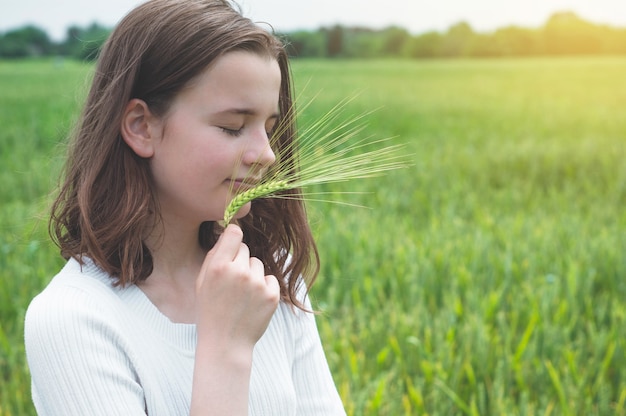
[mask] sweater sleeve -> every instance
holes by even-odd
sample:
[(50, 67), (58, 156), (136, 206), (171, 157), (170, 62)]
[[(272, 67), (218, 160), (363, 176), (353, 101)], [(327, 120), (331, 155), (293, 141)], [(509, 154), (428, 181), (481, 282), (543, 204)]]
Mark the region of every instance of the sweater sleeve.
[(115, 327), (115, 315), (94, 294), (75, 287), (59, 286), (48, 288), (31, 302), (25, 318), (25, 343), (28, 363), (31, 373), (33, 401), (39, 416), (77, 416), (146, 415), (145, 403), (142, 389), (123, 346), (123, 341)]
[[(297, 415), (302, 416), (324, 415), (333, 416), (346, 414), (332, 377), (322, 346), (314, 315), (298, 310), (296, 314), (296, 326), (298, 335), (296, 342), (292, 374), (298, 402)], [(306, 308), (312, 310), (308, 296), (304, 303)]]

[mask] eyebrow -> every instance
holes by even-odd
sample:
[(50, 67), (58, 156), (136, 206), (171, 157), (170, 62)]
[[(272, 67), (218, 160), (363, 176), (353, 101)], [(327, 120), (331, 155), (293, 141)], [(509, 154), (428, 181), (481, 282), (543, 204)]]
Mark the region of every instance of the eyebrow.
[[(231, 108), (233, 109), (228, 109), (217, 113), (218, 115), (223, 114), (233, 114), (251, 116), (255, 116), (259, 113), (251, 109), (243, 108)], [(271, 114), (269, 118), (270, 119), (278, 119), (280, 115), (279, 112), (274, 112), (276, 113)]]

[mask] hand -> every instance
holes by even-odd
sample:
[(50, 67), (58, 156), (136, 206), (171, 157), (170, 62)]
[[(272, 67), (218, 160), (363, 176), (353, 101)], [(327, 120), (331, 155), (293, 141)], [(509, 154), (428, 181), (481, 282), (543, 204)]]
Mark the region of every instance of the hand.
[(242, 241), (243, 231), (237, 225), (229, 225), (225, 230), (213, 248), (207, 254), (196, 282), (196, 308), (198, 336), (211, 339), (210, 344), (226, 351), (236, 351), (242, 347), (251, 350), (265, 331), (278, 304), (280, 296), (280, 288), (274, 275), (264, 275), (264, 265), (258, 258), (250, 257), (249, 248)]

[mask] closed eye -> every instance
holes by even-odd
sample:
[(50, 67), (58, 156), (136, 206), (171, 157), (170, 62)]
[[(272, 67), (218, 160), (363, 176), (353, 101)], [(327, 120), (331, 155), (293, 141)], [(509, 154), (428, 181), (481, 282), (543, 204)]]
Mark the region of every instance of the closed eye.
[(223, 132), (234, 137), (239, 137), (242, 133), (243, 127), (238, 129), (232, 129), (224, 127), (220, 127)]

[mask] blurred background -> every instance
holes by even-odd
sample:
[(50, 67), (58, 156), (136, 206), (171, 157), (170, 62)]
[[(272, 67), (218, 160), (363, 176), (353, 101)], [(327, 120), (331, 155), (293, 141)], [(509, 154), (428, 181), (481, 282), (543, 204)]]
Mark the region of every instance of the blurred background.
[[(623, 53), (625, 48), (626, 2), (615, 0), (545, 0), (519, 1), (477, 0), (469, 2), (461, 0), (446, 0), (435, 2), (404, 0), (390, 0), (383, 3), (354, 0), (331, 1), (241, 0), (239, 4), (245, 15), (258, 22), (268, 22), (276, 32), (289, 34), (293, 55), (301, 57), (460, 57), (518, 56), (522, 55)], [(41, 56), (56, 55), (88, 57), (100, 46), (109, 30), (123, 15), (140, 2), (116, 0), (104, 2), (97, 1), (67, 0), (56, 2), (29, 0), (9, 3), (5, 0), (0, 17), (0, 57)]]
[[(323, 343), (335, 381), (349, 416), (448, 415), (545, 415), (626, 416), (626, 101), (626, 0), (440, 0), (436, 1), (278, 0), (241, 0), (243, 13), (258, 22), (268, 22), (288, 44), (299, 103), (309, 104), (298, 119), (303, 131), (348, 98), (338, 122), (366, 114), (364, 134), (372, 139), (391, 138), (386, 143), (401, 144), (412, 166), (376, 178), (324, 186), (314, 190), (347, 205), (307, 201), (310, 220), (320, 251), (321, 271), (311, 294)], [(23, 346), (23, 317), (30, 301), (65, 263), (47, 234), (47, 221), (64, 159), (65, 148), (87, 90), (98, 50), (117, 21), (139, 2), (115, 0), (0, 1), (0, 416), (36, 415), (30, 397), (30, 377)]]

